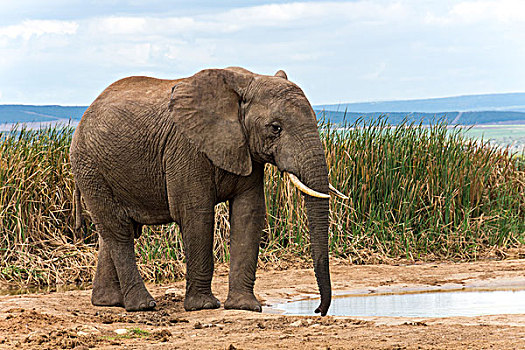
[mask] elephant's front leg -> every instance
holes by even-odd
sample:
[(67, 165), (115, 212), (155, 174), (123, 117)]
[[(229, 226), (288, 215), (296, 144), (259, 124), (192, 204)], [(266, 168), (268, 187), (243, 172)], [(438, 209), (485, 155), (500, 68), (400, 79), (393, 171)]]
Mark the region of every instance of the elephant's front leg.
[(260, 303), (253, 294), (259, 247), (265, 216), (265, 205), (262, 181), (260, 183), (254, 184), (253, 188), (236, 197), (230, 201), (230, 225), (231, 229), (230, 238), (230, 259), (229, 290), (228, 297), (225, 303), (225, 309), (236, 309), (249, 310), (261, 312), (262, 308)]
[(190, 311), (205, 309), (214, 309), (220, 307), (220, 301), (212, 294), (211, 285), (214, 267), (213, 248), (214, 216), (214, 208), (212, 205), (208, 208), (186, 208), (184, 216), (181, 223), (185, 253), (187, 262), (186, 283), (186, 294), (184, 304), (185, 310)]

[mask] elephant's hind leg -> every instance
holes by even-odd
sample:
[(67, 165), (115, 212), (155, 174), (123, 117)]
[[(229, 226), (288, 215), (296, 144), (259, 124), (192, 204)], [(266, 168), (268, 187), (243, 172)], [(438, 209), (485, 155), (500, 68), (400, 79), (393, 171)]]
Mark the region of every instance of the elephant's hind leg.
[(112, 305), (123, 304), (127, 311), (133, 311), (148, 310), (154, 308), (156, 304), (153, 298), (147, 290), (138, 270), (135, 259), (134, 240), (136, 225), (128, 216), (124, 208), (113, 195), (112, 189), (107, 185), (102, 176), (92, 170), (77, 177), (77, 181), (83, 194), (86, 203), (101, 239), (100, 252), (92, 297), (93, 305)]
[(111, 257), (114, 262), (120, 284), (120, 289), (122, 294), (124, 306), (127, 311), (139, 311), (152, 309), (156, 306), (156, 302), (147, 290), (141, 277), (136, 264), (133, 236), (131, 233), (129, 241), (120, 241), (116, 239), (112, 239), (104, 238), (107, 242)]
[(96, 274), (93, 283), (93, 288), (91, 301), (94, 306), (124, 306), (124, 303), (116, 268), (111, 257), (110, 252), (101, 236), (99, 238), (99, 250)]
[[(123, 305), (127, 311), (136, 311), (149, 310), (154, 308), (156, 304), (153, 298), (147, 290), (137, 268), (134, 247), (134, 233), (132, 224), (118, 228), (114, 225), (97, 224), (97, 229), (102, 238), (101, 257), (99, 260), (97, 271), (101, 271), (105, 273), (96, 276), (94, 286), (93, 297), (100, 295), (109, 295), (117, 297), (115, 279), (118, 281)], [(100, 292), (94, 287), (103, 288), (105, 292)]]

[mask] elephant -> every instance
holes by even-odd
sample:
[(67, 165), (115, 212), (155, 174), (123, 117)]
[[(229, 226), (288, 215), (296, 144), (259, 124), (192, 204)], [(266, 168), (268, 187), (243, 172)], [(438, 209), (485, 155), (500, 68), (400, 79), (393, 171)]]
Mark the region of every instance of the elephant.
[(86, 110), (74, 133), (70, 149), (70, 160), (75, 183), (76, 229), (80, 227), (81, 195), (98, 234), (99, 252), (91, 299), (94, 306), (123, 306), (128, 312), (155, 309), (156, 302), (146, 288), (135, 261), (134, 240), (141, 234), (143, 225), (177, 223), (181, 229), (186, 260), (186, 286), (184, 307), (187, 311), (220, 308), (220, 301), (212, 294), (211, 283), (214, 267), (213, 251), (214, 209), (217, 203), (228, 201), (230, 219), (230, 263), (228, 295), (224, 305), (225, 309), (261, 311), (262, 306), (253, 293), (260, 241), (265, 220), (264, 164), (273, 164), (304, 192), (314, 269), (321, 300), (315, 312), (325, 316), (331, 303), (328, 242), (329, 212), (329, 191), (340, 194), (329, 184), (327, 164), (317, 128), (316, 116), (303, 91), (281, 70), (272, 76), (256, 74), (238, 66), (222, 69), (205, 69), (189, 77), (173, 80), (137, 76), (121, 79), (107, 87)]

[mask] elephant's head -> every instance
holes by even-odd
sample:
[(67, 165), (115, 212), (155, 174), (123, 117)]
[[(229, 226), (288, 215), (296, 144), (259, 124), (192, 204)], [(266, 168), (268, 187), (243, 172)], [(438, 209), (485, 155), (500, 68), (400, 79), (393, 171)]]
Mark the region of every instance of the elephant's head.
[(315, 272), (321, 296), (321, 305), (315, 310), (325, 316), (331, 302), (331, 289), (328, 258), (329, 193), (328, 171), (322, 144), (319, 137), (315, 114), (303, 91), (296, 85), (288, 80), (286, 74), (281, 70), (274, 76), (257, 75), (241, 68), (204, 70), (174, 86), (170, 106), (183, 133), (217, 166), (235, 174), (246, 176), (251, 173), (252, 162), (269, 163), (276, 165), (280, 171), (290, 174), (293, 183), (306, 193), (305, 197), (311, 241), (311, 248)]

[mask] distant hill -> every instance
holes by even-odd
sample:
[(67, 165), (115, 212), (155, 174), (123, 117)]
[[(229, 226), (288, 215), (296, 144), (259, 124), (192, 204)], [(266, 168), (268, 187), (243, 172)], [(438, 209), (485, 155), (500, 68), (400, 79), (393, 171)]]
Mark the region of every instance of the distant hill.
[[(357, 103), (345, 103), (334, 105), (315, 105), (314, 109), (319, 117), (323, 117), (335, 123), (339, 123), (344, 119), (350, 123), (360, 118), (367, 120), (376, 119), (382, 115), (386, 115), (390, 124), (397, 124), (406, 117), (413, 121), (427, 123), (440, 118), (445, 118), (449, 123), (466, 125), (479, 124), (525, 124), (525, 93), (507, 93), (503, 94), (494, 94), (459, 96), (444, 98)], [(28, 105), (0, 105), (0, 130), (9, 130), (9, 125), (15, 123), (26, 123), (33, 127), (58, 123), (68, 123), (70, 119), (74, 126), (79, 120), (88, 106)]]
[(344, 112), (343, 111), (364, 113), (375, 112), (420, 112), (431, 113), (485, 111), (510, 111), (525, 112), (525, 93), (505, 93), (499, 94), (470, 95), (441, 98), (386, 101), (355, 103), (346, 103), (326, 105), (317, 105), (314, 109), (321, 110)]
[(0, 123), (12, 123), (45, 122), (54, 121), (58, 119), (80, 119), (87, 108), (87, 106), (70, 106), (48, 105), (0, 105)]

